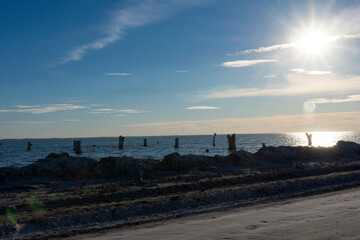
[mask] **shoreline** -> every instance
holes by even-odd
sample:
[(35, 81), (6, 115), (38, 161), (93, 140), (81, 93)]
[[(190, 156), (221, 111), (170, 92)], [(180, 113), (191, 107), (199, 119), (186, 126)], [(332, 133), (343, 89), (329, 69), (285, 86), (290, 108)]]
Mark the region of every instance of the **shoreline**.
[(38, 161), (29, 167), (19, 168), (0, 168), (1, 193), (0, 238), (29, 239), (33, 238), (44, 239), (69, 236), (77, 234), (121, 227), (209, 212), (280, 201), (358, 187), (360, 186), (360, 144), (340, 141), (336, 146), (330, 148), (302, 147), (264, 147), (254, 154), (243, 151), (234, 152), (227, 156), (205, 157), (207, 156), (170, 154), (160, 161), (126, 158), (107, 158), (97, 161), (87, 158), (79, 158), (64, 154), (51, 154), (46, 158)]

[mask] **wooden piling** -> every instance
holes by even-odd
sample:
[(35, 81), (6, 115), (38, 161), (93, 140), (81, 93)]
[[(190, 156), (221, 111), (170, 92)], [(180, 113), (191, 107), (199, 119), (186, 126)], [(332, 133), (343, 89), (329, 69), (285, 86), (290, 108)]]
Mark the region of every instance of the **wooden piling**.
[(306, 131), (306, 135), (308, 140), (308, 146), (312, 146), (312, 134), (308, 134)]
[(232, 134), (231, 137), (228, 133), (227, 137), (228, 141), (228, 149), (231, 150), (236, 150), (236, 139), (235, 134)]
[(27, 150), (31, 150), (33, 145), (30, 141), (28, 141), (27, 146)]
[(179, 138), (175, 138), (175, 146), (173, 147), (178, 148), (179, 148)]
[(213, 141), (213, 147), (215, 147), (215, 138), (217, 134), (215, 133), (214, 132)]
[(119, 149), (123, 149), (124, 147), (124, 140), (125, 138), (121, 136), (119, 136), (119, 143), (118, 147)]
[(76, 154), (78, 154), (82, 153), (81, 146), (81, 141), (77, 140), (74, 140), (73, 143), (73, 148), (74, 146), (73, 150), (74, 150)]
[(147, 147), (147, 139), (144, 139), (144, 145), (142, 146)]

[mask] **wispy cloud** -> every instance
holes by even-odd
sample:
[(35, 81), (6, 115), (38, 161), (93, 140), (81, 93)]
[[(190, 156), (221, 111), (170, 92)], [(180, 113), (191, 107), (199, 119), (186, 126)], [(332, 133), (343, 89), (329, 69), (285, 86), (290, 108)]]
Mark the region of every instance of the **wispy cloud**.
[(160, 1), (145, 0), (143, 1), (130, 1), (128, 6), (114, 11), (109, 21), (103, 25), (103, 32), (101, 33), (103, 36), (89, 43), (77, 47), (69, 53), (67, 57), (63, 58), (61, 63), (65, 63), (71, 61), (79, 61), (88, 51), (101, 49), (117, 41), (123, 37), (126, 31), (126, 30), (150, 24), (168, 17), (180, 10), (189, 6), (202, 4), (206, 2), (205, 0), (200, 0), (192, 1), (188, 0), (180, 1), (176, 0)]
[(358, 95), (351, 95), (345, 98), (332, 98), (334, 99), (324, 98), (313, 99), (310, 101), (312, 101), (318, 104), (334, 103), (338, 103), (353, 102), (360, 101), (360, 94), (356, 94)]
[(269, 86), (261, 88), (239, 88), (235, 87), (219, 90), (201, 91), (203, 92), (196, 97), (200, 100), (215, 99), (244, 97), (261, 96), (294, 96), (315, 94), (324, 93), (335, 93), (360, 91), (360, 76), (351, 76), (321, 75), (311, 75), (287, 74), (285, 82), (277, 87), (273, 87), (273, 83), (269, 83)]
[(292, 72), (299, 73), (304, 73), (307, 71), (305, 69), (299, 68), (294, 68), (289, 70)]
[[(134, 109), (119, 109), (121, 110), (110, 108), (104, 108), (98, 109), (94, 108), (96, 109), (91, 109), (88, 113), (96, 115), (103, 114), (117, 113), (121, 113), (134, 114), (146, 113), (149, 111), (142, 111)], [(121, 114), (117, 114), (114, 116), (121, 117), (126, 115)]]
[[(287, 49), (293, 48), (297, 48), (301, 47), (301, 43), (295, 42), (291, 42), (293, 43), (287, 43), (277, 44), (269, 46), (256, 48), (252, 49), (249, 49), (227, 54), (229, 56), (234, 56), (244, 54), (261, 53)], [(345, 34), (347, 35), (330, 36), (326, 39), (330, 42), (332, 42), (344, 39), (360, 39), (360, 34)]]
[(186, 70), (179, 70), (175, 72), (179, 73), (184, 73), (188, 71)]
[(267, 60), (261, 59), (259, 60), (244, 60), (230, 61), (222, 63), (221, 66), (225, 67), (234, 68), (246, 67), (255, 65), (265, 63), (276, 62), (279, 60)]
[(220, 107), (208, 106), (190, 106), (192, 107), (188, 107), (185, 109), (192, 110), (209, 110), (220, 109)]
[(275, 78), (276, 76), (276, 74), (268, 74), (270, 75), (265, 75), (264, 78)]
[(39, 105), (33, 106), (19, 105), (13, 106), (17, 109), (10, 109), (0, 110), (0, 113), (6, 113), (13, 112), (22, 113), (41, 114), (53, 112), (73, 110), (82, 109), (88, 108), (89, 107), (79, 105), (67, 104), (51, 104), (47, 105)]
[(293, 68), (295, 69), (290, 69), (291, 72), (300, 73), (300, 74), (303, 73), (310, 75), (323, 75), (329, 74), (333, 73), (330, 71), (316, 70), (306, 71), (305, 69), (299, 68)]
[(324, 71), (317, 70), (313, 71), (309, 71), (305, 73), (307, 74), (312, 75), (324, 75), (333, 73), (330, 71)]
[(103, 75), (110, 76), (128, 76), (133, 74), (131, 73), (106, 73)]
[(229, 56), (231, 56), (243, 54), (260, 53), (265, 52), (269, 52), (271, 51), (285, 49), (295, 47), (296, 44), (294, 43), (286, 43), (282, 44), (278, 44), (265, 47), (261, 47), (253, 49), (249, 49), (233, 53), (226, 54)]
[(124, 109), (122, 110), (114, 110), (117, 112), (124, 112), (130, 114), (137, 114), (142, 113), (146, 113), (149, 111), (141, 111), (133, 109)]

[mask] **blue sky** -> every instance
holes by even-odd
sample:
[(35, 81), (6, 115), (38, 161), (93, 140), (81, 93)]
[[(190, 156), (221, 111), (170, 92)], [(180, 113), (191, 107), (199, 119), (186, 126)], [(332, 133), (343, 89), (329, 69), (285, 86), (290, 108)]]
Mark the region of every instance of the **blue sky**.
[(359, 1), (249, 1), (221, 0), (114, 1), (110, 0), (58, 1), (12, 1), (2, 0), (0, 10), (0, 138), (128, 136), (229, 133), (261, 133), (315, 131), (360, 131), (360, 5)]

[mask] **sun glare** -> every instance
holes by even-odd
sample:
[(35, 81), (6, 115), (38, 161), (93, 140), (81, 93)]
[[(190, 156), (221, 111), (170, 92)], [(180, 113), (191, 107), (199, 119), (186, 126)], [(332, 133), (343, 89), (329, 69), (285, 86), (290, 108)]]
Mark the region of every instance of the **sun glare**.
[[(346, 141), (349, 135), (349, 132), (309, 132), (309, 134), (312, 134), (312, 146), (317, 147), (319, 146), (324, 147), (329, 147), (333, 146), (340, 140), (344, 140)], [(307, 140), (305, 133), (294, 133), (294, 135), (298, 137), (300, 145), (307, 146), (308, 143)]]
[(301, 51), (302, 51), (307, 54), (312, 55), (317, 55), (321, 54), (325, 51), (326, 51), (329, 45), (330, 41), (330, 37), (319, 31), (311, 31), (304, 34), (297, 43), (297, 45)]

